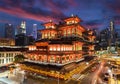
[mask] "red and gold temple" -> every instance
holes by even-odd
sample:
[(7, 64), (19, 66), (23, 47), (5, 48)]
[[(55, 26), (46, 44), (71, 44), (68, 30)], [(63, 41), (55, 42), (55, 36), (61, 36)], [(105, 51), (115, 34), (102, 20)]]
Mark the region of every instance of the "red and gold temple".
[[(38, 31), (42, 34), (41, 39), (35, 42), (34, 45), (30, 45), (28, 50), (25, 56), (28, 58), (27, 61), (36, 63), (41, 64), (47, 64), (61, 66), (70, 63), (74, 62), (78, 62), (84, 59), (83, 55), (86, 53), (87, 53), (91, 55), (94, 54), (94, 45), (91, 43), (94, 42), (95, 36), (92, 35), (92, 31), (86, 32), (88, 33), (86, 37), (84, 34), (84, 32), (88, 31), (84, 27), (80, 25), (81, 20), (80, 19), (78, 16), (70, 16), (72, 17), (65, 18), (62, 23), (58, 24), (55, 24), (55, 23), (51, 21), (47, 23), (45, 23), (42, 25), (46, 28)], [(88, 50), (86, 50), (86, 52), (83, 49), (84, 45), (86, 45), (87, 43)]]

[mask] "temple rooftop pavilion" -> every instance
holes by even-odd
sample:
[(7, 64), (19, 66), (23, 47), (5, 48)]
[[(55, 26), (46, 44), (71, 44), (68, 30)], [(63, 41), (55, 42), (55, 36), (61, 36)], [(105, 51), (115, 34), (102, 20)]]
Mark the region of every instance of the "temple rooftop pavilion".
[(41, 38), (32, 45), (29, 45), (29, 50), (25, 53), (26, 59), (27, 57), (26, 61), (33, 63), (36, 63), (45, 65), (49, 65), (62, 66), (66, 65), (70, 63), (76, 63), (81, 61), (84, 60), (84, 55), (90, 55), (94, 54), (94, 46), (95, 34), (94, 36), (93, 31), (85, 29), (84, 27), (80, 25), (81, 19), (77, 16), (73, 16), (63, 19), (63, 22), (56, 24), (53, 22), (52, 21), (42, 24), (44, 27), (45, 28), (38, 31), (42, 34)]

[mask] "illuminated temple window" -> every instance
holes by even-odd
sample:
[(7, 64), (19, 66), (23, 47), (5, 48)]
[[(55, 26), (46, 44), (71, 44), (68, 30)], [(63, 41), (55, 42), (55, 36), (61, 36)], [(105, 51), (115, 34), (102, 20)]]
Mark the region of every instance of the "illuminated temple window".
[(69, 20), (71, 21), (67, 21), (67, 23), (68, 25), (78, 23), (78, 22), (74, 20)]
[(74, 23), (74, 21), (68, 21), (67, 24), (69, 25)]
[(72, 34), (76, 33), (75, 32), (75, 28), (72, 28)]
[(47, 62), (47, 55), (44, 55), (44, 62)]
[(50, 28), (48, 27), (50, 26), (46, 26), (46, 29)]
[(52, 26), (52, 28), (55, 28), (55, 26)]
[(82, 50), (82, 46), (78, 46), (78, 50)]
[(65, 50), (64, 49), (62, 45), (61, 47), (61, 51)]
[(58, 46), (57, 51), (60, 51), (60, 47), (59, 48)]
[(51, 46), (50, 45), (49, 50), (52, 51), (72, 51), (73, 50), (72, 46), (64, 45), (56, 45), (58, 46), (53, 46), (55, 47)]
[(46, 34), (45, 32), (44, 37), (47, 38), (47, 33)]
[(70, 29), (67, 30), (68, 36), (70, 33)]
[(82, 35), (81, 31), (78, 31), (78, 35), (82, 36), (80, 35)]
[(36, 46), (29, 46), (29, 50), (36, 50)]
[(44, 27), (47, 29), (51, 28), (54, 29), (56, 27), (54, 26), (48, 26)]
[(54, 50), (52, 48), (52, 47), (50, 47), (50, 51)]
[(64, 36), (66, 36), (66, 30), (64, 30)]
[(50, 37), (51, 39), (50, 33), (49, 31), (47, 35), (49, 39)]
[(50, 56), (50, 62), (55, 62), (55, 60), (54, 56)]
[(58, 57), (56, 57), (56, 62), (59, 63), (60, 62), (60, 58)]
[(52, 37), (56, 37), (55, 36), (54, 32), (53, 34), (51, 34)]
[(54, 47), (53, 50), (56, 51), (56, 47)]
[(42, 34), (42, 38), (44, 38), (44, 34)]

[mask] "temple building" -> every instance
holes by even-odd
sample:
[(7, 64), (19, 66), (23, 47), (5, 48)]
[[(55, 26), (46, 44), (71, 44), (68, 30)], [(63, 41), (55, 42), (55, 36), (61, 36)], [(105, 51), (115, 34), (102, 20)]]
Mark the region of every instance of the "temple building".
[[(51, 21), (46, 23), (42, 24), (43, 25), (45, 29), (39, 30), (39, 31), (41, 34), (42, 35), (41, 38), (32, 45), (29, 45), (29, 49), (26, 53), (25, 56), (27, 57), (26, 61), (41, 64), (48, 64), (52, 65), (61, 66), (68, 64), (68, 63), (77, 62), (84, 60), (84, 55), (90, 55), (94, 54), (94, 44), (95, 36), (94, 36), (92, 31), (89, 31), (82, 26), (80, 25), (81, 19), (77, 16), (73, 16), (63, 19), (63, 22), (59, 24), (55, 24), (55, 23)], [(85, 35), (86, 31), (88, 33)]]

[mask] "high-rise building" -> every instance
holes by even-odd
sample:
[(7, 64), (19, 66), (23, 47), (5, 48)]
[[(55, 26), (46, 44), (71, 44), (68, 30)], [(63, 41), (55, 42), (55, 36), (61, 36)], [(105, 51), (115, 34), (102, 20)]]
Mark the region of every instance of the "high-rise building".
[(28, 45), (28, 37), (24, 34), (19, 34), (15, 36), (15, 45), (18, 46), (24, 46)]
[(115, 33), (114, 22), (112, 20), (110, 23), (110, 26), (109, 31), (110, 31), (109, 35), (110, 33), (109, 38), (109, 46), (115, 46), (115, 42), (116, 40)]
[(103, 50), (107, 50), (108, 44), (109, 46), (109, 42), (110, 36), (109, 38), (110, 34), (109, 36), (110, 33), (109, 28), (107, 28), (105, 29), (100, 32), (99, 39), (99, 44)]
[(20, 25), (20, 26), (17, 27), (17, 33), (15, 37), (15, 45), (18, 46), (24, 46), (28, 45), (28, 37), (26, 35), (26, 22), (24, 21), (22, 21)]
[(32, 35), (35, 40), (37, 39), (37, 24), (33, 24), (33, 30)]
[(110, 21), (110, 25), (109, 28), (107, 28), (105, 29), (100, 32), (100, 36), (99, 43), (102, 49), (106, 49), (107, 51), (107, 49), (111, 50), (111, 49), (115, 48), (116, 42), (116, 34), (115, 30), (114, 23), (113, 21)]
[(26, 22), (24, 21), (22, 21), (20, 25), (19, 27), (18, 25), (17, 34), (25, 34), (26, 36)]
[(14, 32), (13, 25), (11, 24), (7, 24), (9, 23), (5, 24), (5, 38), (13, 38), (14, 36)]

